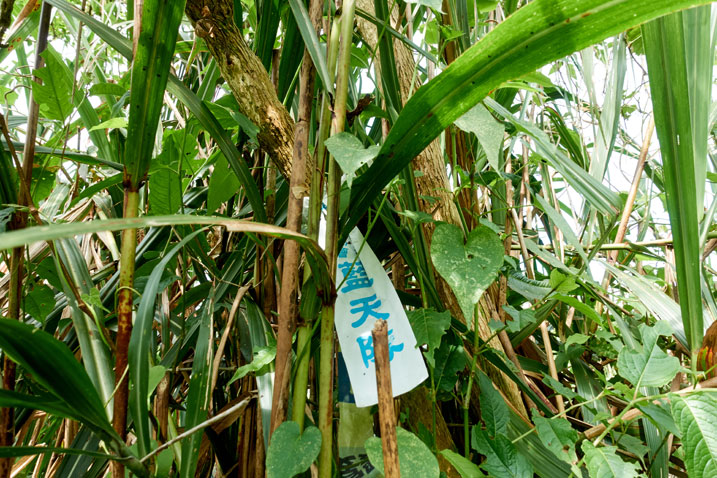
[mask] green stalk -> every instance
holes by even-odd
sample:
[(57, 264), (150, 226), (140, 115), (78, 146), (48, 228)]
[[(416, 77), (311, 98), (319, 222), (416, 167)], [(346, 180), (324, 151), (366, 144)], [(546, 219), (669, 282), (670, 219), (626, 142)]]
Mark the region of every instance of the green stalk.
[[(319, 478), (331, 478), (333, 455), (333, 394), (334, 332), (334, 299), (324, 305), (321, 312), (321, 323), (319, 379), (319, 426), (322, 436), (322, 442), (318, 462)], [(350, 71), (350, 50), (353, 33), (355, 6), (354, 0), (347, 0), (343, 6), (343, 13), (341, 19), (341, 42), (339, 46), (337, 79), (334, 109), (334, 122), (332, 130), (334, 134), (344, 131), (346, 112), (346, 102), (348, 90), (348, 79)], [(326, 241), (326, 250), (331, 274), (335, 276), (337, 258), (340, 179), (340, 169), (334, 159), (329, 159)], [(329, 68), (333, 71), (332, 61), (329, 61)], [(330, 47), (335, 48), (335, 40)], [(328, 60), (332, 60), (330, 51)]]
[[(323, 196), (324, 176), (326, 168), (326, 150), (324, 142), (328, 137), (331, 125), (331, 117), (330, 100), (327, 94), (323, 93), (322, 100), (321, 113), (315, 157), (315, 166), (312, 176), (309, 210), (309, 221), (308, 236), (315, 240), (318, 240), (318, 225), (320, 221), (321, 207)], [(327, 63), (329, 72), (335, 71), (338, 52), (339, 34), (340, 33), (339, 22), (335, 21), (332, 26), (330, 37), (328, 44)]]
[(479, 346), (478, 319), (479, 315), (478, 304), (474, 305), (473, 322), (474, 341), (473, 346), (473, 356), (469, 376), (468, 385), (466, 389), (463, 406), (464, 432), (464, 456), (468, 459), (470, 459), (470, 443), (469, 420), (469, 413), (471, 393), (473, 385), (474, 375), (477, 362), (477, 358), (479, 354)]
[(293, 386), (292, 407), (292, 420), (299, 424), (300, 431), (304, 429), (305, 413), (305, 409), (307, 397), (308, 378), (310, 359), (309, 349), (311, 344), (312, 328), (310, 324), (304, 324), (298, 329), (297, 344), (297, 367)]
[[(116, 345), (116, 360), (115, 364), (116, 390), (114, 401), (113, 427), (122, 439), (126, 439), (126, 425), (128, 394), (128, 383), (126, 371), (128, 362), (128, 350), (132, 327), (133, 295), (134, 275), (135, 271), (136, 229), (125, 229), (121, 235), (121, 250), (117, 308), (118, 326)], [(125, 189), (124, 210), (124, 218), (134, 218), (138, 216), (139, 202), (139, 192)]]
[(333, 370), (334, 358), (334, 304), (327, 304), (322, 307), (320, 317), (321, 323), (320, 346), (319, 381), (319, 410), (318, 423), (322, 438), (321, 448), (318, 460), (318, 470), (319, 478), (331, 478), (333, 455), (333, 380), (334, 374)]

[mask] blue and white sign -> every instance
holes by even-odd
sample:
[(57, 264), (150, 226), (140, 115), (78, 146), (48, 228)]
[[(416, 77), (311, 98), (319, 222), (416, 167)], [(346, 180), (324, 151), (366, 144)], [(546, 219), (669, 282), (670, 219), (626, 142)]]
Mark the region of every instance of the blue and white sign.
[(335, 314), (335, 325), (357, 406), (365, 407), (377, 404), (377, 397), (372, 330), (376, 320), (388, 321), (392, 389), (394, 396), (406, 393), (424, 381), (429, 376), (420, 351), (416, 346), (416, 340), (402, 305), (390, 280), (374, 253), (364, 241), (359, 229), (354, 229), (338, 255), (336, 283), (338, 287)]

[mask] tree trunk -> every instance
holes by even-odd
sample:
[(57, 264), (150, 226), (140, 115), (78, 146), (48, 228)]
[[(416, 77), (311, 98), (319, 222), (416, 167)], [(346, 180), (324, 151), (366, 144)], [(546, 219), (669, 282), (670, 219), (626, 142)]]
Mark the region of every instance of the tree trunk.
[(186, 12), (194, 27), (196, 34), (204, 39), (224, 78), (239, 105), (240, 111), (259, 127), (258, 140), (261, 147), (270, 157), (285, 177), (290, 178), (294, 138), (294, 123), (288, 112), (278, 98), (269, 76), (262, 63), (246, 43), (233, 18), (233, 0), (219, 0), (207, 3), (199, 0), (187, 0)]

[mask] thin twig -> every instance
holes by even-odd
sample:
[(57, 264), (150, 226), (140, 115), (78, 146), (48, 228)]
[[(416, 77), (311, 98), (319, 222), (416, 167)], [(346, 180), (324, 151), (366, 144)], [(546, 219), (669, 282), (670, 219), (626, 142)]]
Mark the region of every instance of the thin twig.
[(242, 287), (238, 290), (230, 311), (225, 328), (214, 356), (210, 390), (214, 390), (218, 377), (221, 360), (225, 346), (240, 304), (242, 299), (251, 286), (251, 284)]
[(157, 454), (194, 433), (207, 427), (238, 411), (243, 410), (251, 401), (255, 397), (251, 396), (222, 412), (207, 420), (184, 432), (161, 445), (140, 459), (140, 463), (143, 463), (151, 457)]

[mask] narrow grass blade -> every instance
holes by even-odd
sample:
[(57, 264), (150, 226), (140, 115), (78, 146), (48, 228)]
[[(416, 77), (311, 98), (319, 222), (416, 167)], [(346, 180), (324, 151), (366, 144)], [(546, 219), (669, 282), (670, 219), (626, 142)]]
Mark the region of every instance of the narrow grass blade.
[(151, 440), (148, 403), (147, 399), (150, 367), (150, 358), (153, 337), (152, 331), (156, 301), (161, 279), (167, 265), (183, 247), (204, 229), (200, 229), (188, 235), (168, 252), (156, 266), (152, 272), (145, 286), (137, 312), (129, 347), (129, 374), (134, 386), (132, 392), (134, 400), (130, 400), (134, 418), (135, 430), (138, 440), (138, 449), (141, 456), (147, 455), (151, 448)]
[(64, 402), (78, 419), (92, 427), (114, 437), (114, 432), (105, 412), (104, 407), (93, 385), (84, 369), (67, 346), (44, 331), (12, 319), (0, 319), (0, 347), (7, 356), (24, 368), (41, 385), (51, 393)]
[[(211, 343), (212, 339), (213, 323), (212, 317), (214, 306), (214, 297), (212, 296), (205, 304), (201, 319), (201, 323), (194, 352), (192, 371), (186, 403), (186, 411), (184, 427), (187, 430), (206, 420), (211, 392), (209, 388), (210, 383), (212, 351)], [(196, 433), (182, 442), (182, 464), (179, 478), (189, 478), (194, 477), (198, 459), (200, 445), (203, 434)]]
[(325, 55), (319, 41), (303, 1), (299, 0), (289, 0), (289, 4), (291, 8), (293, 15), (302, 37), (307, 51), (308, 51), (325, 90), (330, 93), (333, 93), (333, 85), (332, 76), (328, 70)]
[(144, 2), (141, 23), (141, 31), (132, 65), (129, 124), (127, 130), (127, 146), (124, 160), (126, 179), (131, 190), (136, 191), (145, 178), (152, 157), (157, 129), (164, 98), (164, 94), (179, 27), (184, 11), (185, 1), (156, 0)]
[[(697, 178), (697, 170), (704, 171), (704, 167), (697, 164), (706, 162), (706, 157), (696, 158), (693, 142), (693, 117), (690, 105), (688, 70), (697, 58), (693, 56), (688, 57), (685, 43), (686, 33), (683, 22), (683, 13), (679, 12), (643, 25), (642, 29), (645, 47), (656, 128), (660, 144), (664, 175), (666, 200), (673, 238), (678, 289), (683, 322), (689, 348), (694, 354), (701, 347), (703, 334), (703, 316), (700, 281), (700, 255), (698, 218), (703, 205), (698, 205), (696, 182), (704, 185), (705, 177)], [(709, 101), (709, 94), (701, 100)], [(705, 116), (702, 125), (708, 122)]]

